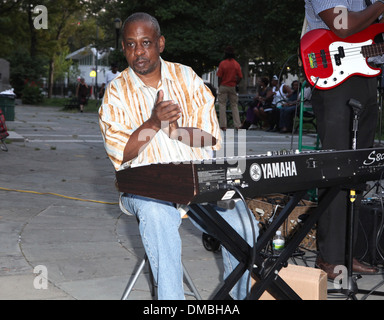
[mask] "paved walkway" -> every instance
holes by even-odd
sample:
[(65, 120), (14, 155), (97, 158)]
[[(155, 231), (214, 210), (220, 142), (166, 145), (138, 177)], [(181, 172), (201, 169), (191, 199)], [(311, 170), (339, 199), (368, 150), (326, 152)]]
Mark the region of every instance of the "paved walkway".
[[(114, 186), (114, 173), (112, 165), (105, 154), (98, 124), (97, 114), (63, 112), (57, 108), (16, 105), (15, 121), (7, 122), (10, 134), (8, 152), (0, 151), (0, 204), (0, 299), (35, 300), (53, 299), (66, 300), (107, 299), (120, 299), (127, 282), (143, 256), (143, 251), (135, 218), (122, 214), (117, 204), (117, 193)], [(183, 260), (203, 299), (209, 299), (220, 284), (222, 274), (220, 254), (204, 250), (200, 234), (186, 218), (181, 227), (183, 242)], [(247, 131), (246, 144), (228, 131), (226, 155), (233, 155), (236, 146), (248, 154), (258, 154), (276, 150), (297, 148), (297, 136), (284, 135), (259, 131)], [(145, 273), (139, 280), (130, 299), (151, 299)], [(379, 276), (364, 276), (358, 283), (370, 289), (383, 278)], [(305, 144), (314, 145), (315, 135), (305, 135)], [(313, 267), (313, 259), (308, 255), (308, 262)], [(41, 277), (47, 276), (48, 282)]]

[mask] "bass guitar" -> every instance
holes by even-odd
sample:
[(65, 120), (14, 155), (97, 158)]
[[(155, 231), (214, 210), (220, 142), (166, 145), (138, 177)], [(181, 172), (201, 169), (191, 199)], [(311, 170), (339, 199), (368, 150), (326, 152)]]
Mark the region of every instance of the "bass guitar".
[(352, 76), (357, 75), (365, 77), (376, 77), (381, 73), (381, 69), (373, 67), (368, 64), (368, 58), (380, 55), (384, 53), (384, 43), (375, 43), (374, 40), (377, 35), (384, 32), (384, 24), (379, 23), (372, 25), (360, 32), (343, 39), (336, 36), (332, 31), (324, 29), (318, 29), (310, 31), (303, 36), (300, 42), (300, 52), (305, 75), (309, 83), (319, 89), (326, 90), (331, 89), (339, 85)]

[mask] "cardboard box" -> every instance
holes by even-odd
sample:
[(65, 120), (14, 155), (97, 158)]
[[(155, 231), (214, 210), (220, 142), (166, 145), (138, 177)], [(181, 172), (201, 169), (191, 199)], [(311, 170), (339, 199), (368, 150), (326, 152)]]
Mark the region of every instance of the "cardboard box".
[[(282, 268), (279, 273), (279, 276), (304, 300), (327, 300), (327, 276), (324, 270), (307, 267), (290, 264), (286, 268)], [(272, 295), (265, 291), (260, 298), (260, 300), (276, 300)]]

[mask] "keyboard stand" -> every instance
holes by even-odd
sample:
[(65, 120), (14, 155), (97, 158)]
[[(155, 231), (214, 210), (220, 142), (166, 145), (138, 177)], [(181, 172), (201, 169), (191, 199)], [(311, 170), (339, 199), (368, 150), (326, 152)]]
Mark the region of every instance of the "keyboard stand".
[[(262, 252), (270, 243), (276, 232), (307, 193), (307, 190), (295, 192), (288, 203), (271, 224), (259, 238), (256, 243), (255, 248), (254, 266), (252, 276), (256, 281), (249, 295), (248, 299), (259, 299), (263, 292), (267, 290), (276, 300), (300, 300), (300, 298), (296, 293), (278, 274), (281, 269), (287, 265), (287, 261), (293, 254), (302, 241), (331, 202), (341, 190), (341, 186), (334, 186), (326, 189), (319, 204), (311, 213), (300, 228), (286, 244), (285, 248), (279, 256), (275, 259), (266, 259)], [(238, 266), (234, 270), (225, 280), (223, 284), (213, 298), (215, 300), (222, 300), (228, 298), (229, 292), (250, 266), (252, 258), (253, 249), (210, 205), (204, 204), (190, 204), (188, 215), (198, 223), (209, 234), (216, 238), (239, 262)]]

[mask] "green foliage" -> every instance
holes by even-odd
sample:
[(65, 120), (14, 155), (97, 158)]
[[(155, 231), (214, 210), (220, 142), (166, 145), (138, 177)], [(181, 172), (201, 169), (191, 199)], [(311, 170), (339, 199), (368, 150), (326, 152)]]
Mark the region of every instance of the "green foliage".
[[(223, 56), (223, 49), (230, 44), (235, 47), (237, 57), (245, 66), (248, 61), (255, 61), (255, 72), (259, 75), (271, 75), (279, 72), (285, 61), (291, 56), (296, 55), (304, 12), (304, 2), (295, 0), (207, 0), (203, 1), (183, 0), (148, 0), (144, 1), (134, 0), (107, 1), (103, 0), (63, 0), (59, 1), (41, 0), (17, 0), (13, 1), (0, 1), (0, 33), (2, 37), (2, 46), (0, 46), (0, 57), (10, 60), (12, 84), (19, 95), (23, 91), (24, 79), (59, 79), (68, 69), (68, 63), (65, 59), (66, 54), (91, 44), (100, 49), (108, 50), (115, 47), (116, 35), (114, 24), (115, 17), (124, 21), (132, 12), (142, 11), (150, 13), (158, 19), (166, 40), (166, 47), (162, 57), (167, 60), (183, 63), (190, 66), (199, 74), (216, 69)], [(33, 26), (33, 19), (36, 15), (31, 10), (38, 4), (47, 6), (49, 19), (48, 29), (37, 30)], [(127, 66), (119, 45), (119, 50), (111, 55), (110, 62), (117, 62), (121, 70)]]
[(73, 64), (72, 60), (66, 60), (66, 56), (70, 53), (68, 48), (64, 48), (63, 50), (54, 56), (55, 71), (54, 74), (54, 80), (63, 79), (66, 75), (69, 70), (71, 65)]
[(114, 63), (118, 66), (118, 70), (123, 70), (127, 68), (128, 66), (127, 62), (122, 52), (120, 50), (118, 51), (111, 51), (109, 56), (109, 60), (110, 64)]
[(154, 16), (158, 19), (162, 32), (166, 39), (166, 47), (162, 57), (167, 60), (179, 62), (190, 66), (199, 74), (212, 70), (217, 65), (222, 56), (222, 50), (216, 47), (214, 39), (217, 35), (217, 31), (208, 26), (208, 22), (211, 18), (211, 12), (214, 7), (219, 5), (219, 1), (215, 0), (198, 1), (180, 0), (171, 0), (164, 2), (158, 0), (138, 1), (126, 1), (106, 5), (106, 9), (102, 16), (103, 21), (106, 21), (105, 27), (110, 28), (110, 34), (114, 34), (112, 21), (117, 17), (124, 21), (128, 16), (134, 12), (146, 12)]
[(123, 21), (134, 12), (143, 11), (153, 15), (158, 19), (166, 40), (166, 47), (162, 57), (168, 60), (184, 63), (194, 68), (198, 74), (215, 69), (223, 57), (223, 50), (228, 44), (235, 47), (238, 58), (243, 61), (256, 61), (259, 65), (258, 72), (269, 75), (279, 72), (281, 67), (290, 56), (296, 54), (299, 41), (299, 37), (304, 16), (304, 2), (298, 5), (297, 0), (241, 0), (209, 0), (203, 1), (181, 0), (170, 0), (165, 2), (160, 0), (136, 1), (123, 0), (118, 3), (114, 2), (105, 4), (106, 10), (101, 15), (109, 34), (114, 34), (112, 20), (119, 16)]
[(47, 60), (42, 56), (30, 56), (27, 50), (22, 48), (19, 48), (13, 52), (13, 55), (9, 59), (10, 64), (11, 68), (10, 81), (16, 95), (20, 97), (26, 83), (33, 81), (36, 83), (40, 80), (42, 75), (46, 74)]
[(26, 80), (25, 85), (22, 91), (22, 103), (25, 104), (38, 104), (43, 101), (43, 96), (41, 92), (41, 86), (40, 84), (35, 82), (36, 81), (30, 81)]

